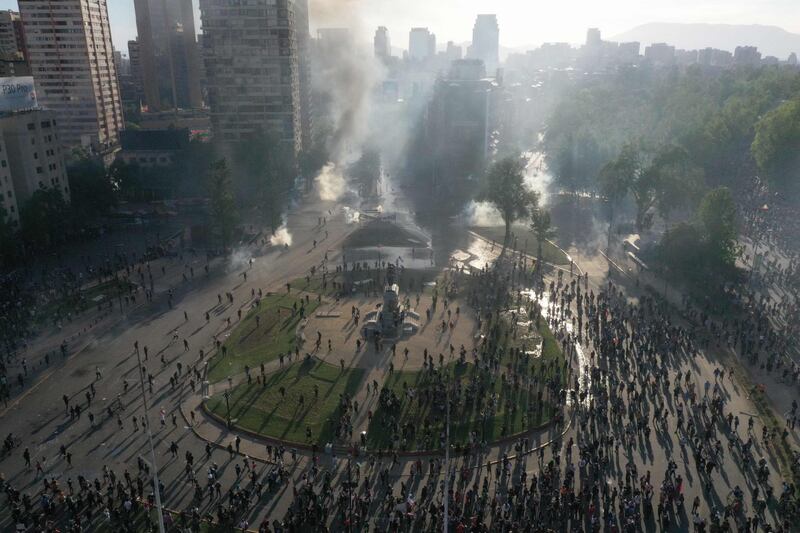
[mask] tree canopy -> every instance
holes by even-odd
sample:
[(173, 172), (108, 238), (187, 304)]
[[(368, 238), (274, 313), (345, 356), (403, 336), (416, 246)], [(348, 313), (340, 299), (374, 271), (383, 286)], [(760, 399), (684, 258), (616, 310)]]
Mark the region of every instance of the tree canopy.
[(800, 96), (792, 100), (785, 102), (765, 115), (756, 125), (756, 134), (751, 148), (752, 154), (756, 161), (760, 172), (770, 183), (779, 188), (797, 187), (800, 175)]
[(485, 188), (479, 198), (492, 204), (499, 212), (505, 224), (505, 233), (501, 258), (505, 252), (511, 232), (511, 227), (515, 221), (528, 216), (530, 209), (538, 203), (538, 195), (525, 186), (524, 181), (525, 160), (517, 156), (510, 156), (495, 162), (490, 168), (486, 177)]
[(233, 190), (231, 175), (225, 159), (220, 159), (212, 164), (208, 176), (208, 183), (211, 215), (215, 229), (218, 231), (223, 248), (227, 248), (231, 243), (238, 216)]
[[(770, 143), (765, 142), (751, 153), (750, 147), (759, 130), (763, 130), (763, 138), (768, 140), (770, 131), (780, 130), (785, 134), (776, 138), (791, 142), (790, 116), (797, 112), (795, 106), (781, 103), (800, 94), (800, 74), (794, 69), (771, 67), (756, 69), (730, 69), (716, 72), (698, 67), (675, 70), (643, 67), (638, 69), (624, 68), (613, 74), (580, 82), (563, 96), (548, 120), (544, 146), (548, 164), (559, 185), (569, 190), (600, 191), (602, 183), (599, 179), (601, 171), (625, 146), (634, 142), (650, 153), (657, 146), (672, 145), (685, 149), (689, 161), (702, 172), (708, 186), (735, 185), (739, 180), (750, 177), (749, 170), (755, 167), (756, 154), (763, 152), (762, 160), (769, 163)], [(771, 111), (779, 106), (786, 109)]]
[(712, 260), (717, 264), (730, 266), (734, 264), (736, 255), (737, 221), (736, 208), (730, 190), (724, 186), (709, 191), (703, 198), (698, 209), (698, 217), (702, 225)]

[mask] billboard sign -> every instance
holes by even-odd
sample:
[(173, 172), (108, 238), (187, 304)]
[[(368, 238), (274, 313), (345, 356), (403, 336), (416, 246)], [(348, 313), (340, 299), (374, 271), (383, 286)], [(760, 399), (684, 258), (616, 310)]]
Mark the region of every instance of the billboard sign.
[(34, 84), (34, 80), (32, 76), (25, 76), (21, 77), (10, 77), (0, 78), (0, 112), (21, 111), (39, 107), (38, 106)]

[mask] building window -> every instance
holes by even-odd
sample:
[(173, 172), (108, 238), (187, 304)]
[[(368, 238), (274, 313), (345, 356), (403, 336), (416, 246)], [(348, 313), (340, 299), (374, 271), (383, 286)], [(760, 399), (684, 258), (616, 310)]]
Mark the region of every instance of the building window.
[(41, 167), (36, 167), (36, 170), (37, 174), (42, 174), (43, 172), (43, 168)]
[(33, 123), (28, 123), (27, 125), (27, 129), (30, 131), (34, 131), (35, 129), (35, 124)]

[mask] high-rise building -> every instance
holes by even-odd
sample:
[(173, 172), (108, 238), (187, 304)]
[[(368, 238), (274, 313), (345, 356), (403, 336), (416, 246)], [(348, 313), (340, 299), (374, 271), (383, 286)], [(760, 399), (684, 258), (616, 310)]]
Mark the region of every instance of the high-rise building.
[(675, 61), (675, 47), (664, 43), (654, 43), (645, 48), (645, 58), (653, 63), (661, 65), (672, 65)]
[(424, 60), (434, 56), (436, 52), (436, 37), (426, 28), (412, 28), (409, 35), (409, 46), (408, 57), (412, 60)]
[(620, 43), (617, 52), (617, 59), (624, 63), (630, 63), (638, 61), (640, 53), (641, 44), (636, 41), (628, 42)]
[(305, 88), (301, 88), (305, 58), (300, 57), (302, 50), (307, 50), (308, 24), (306, 0), (281, 0), (279, 9), (273, 0), (248, 0), (248, 10), (227, 0), (200, 0), (203, 25), (203, 46), (213, 135), (223, 142), (234, 142), (245, 139), (259, 132), (275, 134), (297, 152), (302, 149), (303, 139), (311, 135), (303, 133), (304, 117)]
[(124, 127), (118, 80), (113, 58), (113, 49), (106, 0), (19, 0), (28, 58), (35, 81), (39, 103), (52, 111), (58, 123), (61, 142), (66, 146), (82, 145), (102, 152), (118, 144), (120, 130)]
[[(52, 112), (45, 110), (34, 109), (26, 111), (4, 113), (0, 118), (0, 188), (6, 197), (0, 202), (10, 220), (19, 221), (18, 209), (38, 190), (53, 188), (58, 189), (67, 201), (70, 197), (69, 185), (61, 146), (58, 135), (58, 123)], [(6, 170), (10, 177), (12, 190), (9, 186)]]
[(499, 27), (496, 15), (490, 14), (478, 15), (473, 30), (473, 37), (468, 56), (474, 59), (479, 59), (483, 61), (489, 74), (493, 76), (499, 65)]
[(0, 11), (0, 58), (8, 60), (15, 60), (24, 58), (24, 52), (25, 48), (24, 39), (24, 33), (21, 18), (19, 13), (11, 10)]
[(202, 108), (202, 94), (200, 85), (199, 58), (194, 19), (192, 0), (134, 0), (140, 51), (141, 72), (145, 101), (152, 111), (175, 108)]
[(128, 41), (128, 53), (130, 65), (130, 75), (132, 79), (134, 92), (132, 99), (139, 102), (140, 105), (144, 99), (144, 88), (142, 83), (143, 79), (140, 48), (138, 40)]
[(734, 52), (733, 58), (735, 63), (738, 65), (748, 65), (755, 66), (760, 64), (762, 55), (755, 46), (737, 46)]
[(589, 28), (587, 31), (586, 43), (585, 43), (587, 47), (599, 47), (602, 43), (601, 32), (599, 28)]
[(454, 61), (462, 59), (463, 55), (463, 51), (461, 46), (456, 45), (453, 41), (448, 41), (445, 54), (448, 60)]
[(308, 0), (298, 0), (295, 4), (295, 33), (297, 61), (299, 72), (299, 96), (301, 140), (301, 149), (310, 149), (313, 142), (313, 103), (311, 87), (311, 38), (309, 28), (309, 15)]
[(376, 58), (383, 59), (391, 58), (391, 45), (388, 30), (385, 26), (381, 26), (375, 31), (374, 42), (374, 53)]

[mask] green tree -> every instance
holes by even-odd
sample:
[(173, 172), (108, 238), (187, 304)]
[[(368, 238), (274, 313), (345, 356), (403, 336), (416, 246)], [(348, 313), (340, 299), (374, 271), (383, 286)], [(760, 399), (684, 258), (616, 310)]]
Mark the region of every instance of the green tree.
[(800, 111), (800, 96), (781, 105), (764, 116), (756, 125), (756, 133), (751, 150), (760, 171), (774, 186), (782, 188), (792, 185), (798, 186), (797, 177), (800, 173)]
[(669, 276), (695, 283), (708, 279), (708, 275), (706, 250), (703, 236), (696, 225), (684, 222), (676, 225), (665, 232), (656, 249), (656, 258), (663, 266), (667, 267)]
[(556, 233), (555, 229), (552, 225), (550, 212), (542, 208), (531, 209), (530, 220), (530, 228), (537, 240), (537, 267), (541, 264), (543, 255), (543, 243), (556, 237)]
[(719, 266), (725, 266), (732, 267), (735, 263), (736, 252), (737, 224), (736, 208), (730, 190), (726, 187), (719, 187), (708, 192), (701, 201), (698, 212), (698, 217), (701, 222), (709, 256), (713, 263)]
[(18, 227), (8, 218), (8, 214), (4, 207), (0, 205), (0, 265), (6, 268), (15, 263), (17, 259), (16, 235)]
[(111, 178), (102, 163), (91, 159), (79, 159), (68, 168), (69, 183), (71, 192), (71, 205), (77, 224), (84, 224), (94, 218), (107, 214), (117, 203), (115, 188)]
[(641, 167), (638, 150), (632, 145), (626, 145), (617, 157), (605, 165), (599, 174), (600, 192), (606, 197), (609, 216), (609, 224), (607, 240), (607, 245), (610, 249), (611, 235), (617, 209), (625, 199), (636, 181), (641, 171)]
[(225, 159), (221, 159), (211, 164), (208, 180), (211, 214), (214, 226), (219, 232), (223, 248), (227, 249), (231, 242), (238, 217), (231, 176)]
[(519, 157), (507, 157), (496, 162), (491, 166), (487, 174), (485, 189), (479, 198), (492, 204), (499, 212), (505, 224), (505, 230), (503, 246), (500, 256), (502, 258), (506, 251), (509, 242), (512, 224), (519, 219), (527, 216), (531, 207), (537, 205), (538, 197), (536, 193), (526, 188), (524, 184), (524, 177), (525, 161)]
[(667, 225), (672, 212), (690, 204), (702, 188), (703, 178), (703, 171), (693, 163), (687, 150), (675, 145), (662, 147), (649, 168), (655, 185), (656, 205), (658, 212)]
[(264, 170), (265, 174), (264, 183), (262, 190), (262, 203), (267, 222), (273, 235), (281, 225), (283, 221), (283, 213), (286, 203), (287, 192), (280, 182), (274, 175), (274, 169), (268, 165)]
[(20, 210), (20, 219), (23, 239), (31, 249), (44, 249), (62, 241), (65, 236), (65, 229), (69, 226), (70, 211), (60, 190), (53, 188), (36, 190)]

